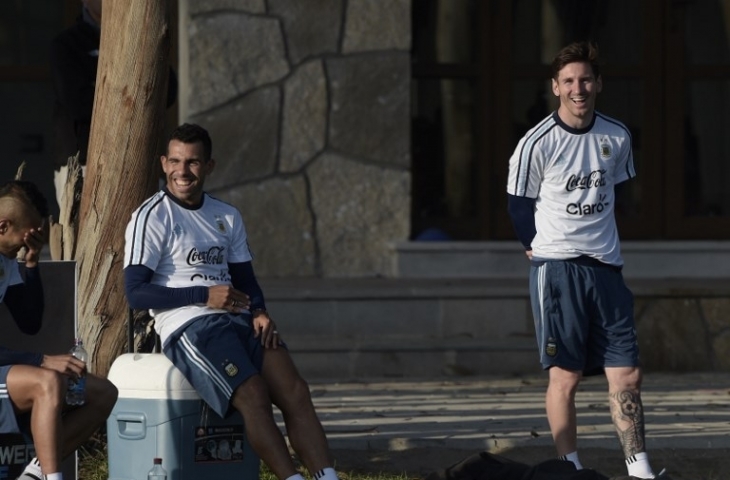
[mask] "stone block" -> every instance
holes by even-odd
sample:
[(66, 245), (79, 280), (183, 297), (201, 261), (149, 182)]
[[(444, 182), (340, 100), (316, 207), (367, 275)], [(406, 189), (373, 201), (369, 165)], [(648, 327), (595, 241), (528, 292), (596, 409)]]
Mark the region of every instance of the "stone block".
[(530, 338), (535, 335), (529, 299), (444, 299), (443, 304), (443, 336), (447, 338), (454, 337), (477, 338), (494, 340), (516, 337)]
[(411, 0), (348, 0), (343, 46), (343, 52), (347, 53), (378, 50), (410, 50), (411, 44)]
[(336, 314), (336, 303), (330, 300), (316, 301), (280, 301), (267, 301), (267, 307), (278, 327), (286, 338), (313, 336), (334, 337), (338, 329), (338, 323), (343, 320)]
[(301, 65), (287, 81), (284, 86), (284, 100), (282, 134), (280, 160), (280, 171), (285, 172), (293, 172), (298, 170), (324, 148), (326, 138), (327, 118), (327, 87), (323, 66), (321, 60), (315, 60)]
[(406, 168), (410, 167), (410, 55), (405, 53), (388, 53), (328, 59), (326, 65), (330, 82), (331, 106), (329, 129), (330, 146), (339, 151), (379, 163)]
[(187, 0), (189, 14), (194, 15), (225, 10), (237, 10), (250, 13), (261, 14), (266, 12), (265, 0)]
[(222, 13), (209, 16), (203, 16), (192, 19), (187, 32), (189, 49), (189, 88), (186, 99), (189, 114), (193, 115), (226, 103), (255, 88), (281, 79), (289, 73), (289, 67), (285, 54), (284, 41), (278, 19), (234, 13)]
[(276, 159), (279, 127), (280, 89), (275, 86), (256, 90), (232, 103), (205, 114), (192, 117), (191, 121), (199, 124), (208, 130), (213, 142), (213, 157), (216, 162), (215, 169), (212, 175), (206, 179), (206, 189), (212, 191), (273, 174), (276, 169)]
[(293, 276), (313, 276), (315, 272), (315, 254), (312, 217), (307, 207), (307, 194), (304, 179), (300, 177), (275, 178), (257, 183), (216, 191), (214, 195), (237, 207), (241, 211), (247, 228), (248, 240), (254, 255), (253, 265), (258, 276)]
[(730, 302), (730, 298), (705, 298), (700, 300), (700, 307), (702, 311), (703, 317), (707, 323), (709, 333), (713, 336), (730, 330)]
[(424, 338), (440, 338), (440, 314), (437, 300), (410, 300), (390, 300), (375, 302), (364, 300), (355, 300), (336, 303), (338, 321), (337, 332), (338, 337), (361, 338), (381, 338), (385, 339), (396, 336), (406, 336)]
[(316, 220), (322, 273), (325, 277), (369, 276), (388, 274), (392, 268), (390, 242), (404, 240), (410, 234), (410, 174), (406, 171), (395, 170), (373, 165), (367, 165), (338, 155), (325, 153), (316, 159), (306, 170), (310, 183), (311, 203)]
[(708, 342), (707, 328), (701, 317), (697, 300), (680, 298), (658, 298), (649, 304), (637, 320), (637, 328), (641, 359), (647, 370), (662, 371), (707, 371), (713, 368), (713, 358), (711, 346)]
[(280, 17), (282, 22), (286, 37), (289, 56), (292, 64), (297, 64), (307, 57), (318, 56), (327, 53), (336, 53), (338, 49), (338, 43), (341, 30), (343, 0), (269, 0), (269, 14)]

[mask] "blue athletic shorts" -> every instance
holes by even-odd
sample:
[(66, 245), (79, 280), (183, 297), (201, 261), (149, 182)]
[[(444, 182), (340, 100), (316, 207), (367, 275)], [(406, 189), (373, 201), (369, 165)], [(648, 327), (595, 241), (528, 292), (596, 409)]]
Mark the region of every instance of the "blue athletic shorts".
[(183, 374), (200, 396), (215, 412), (224, 418), (229, 412), (230, 400), (235, 389), (250, 377), (260, 373), (263, 361), (263, 348), (259, 338), (255, 338), (250, 315), (228, 313), (200, 316), (172, 335), (165, 346), (164, 353)]
[(28, 435), (30, 434), (29, 423), (29, 414), (22, 414), (18, 415), (15, 411), (11, 400), (9, 396), (7, 385), (7, 375), (13, 365), (0, 366), (0, 433), (22, 433)]
[(625, 285), (620, 268), (608, 265), (587, 257), (579, 257), (571, 260), (533, 262), (530, 273), (530, 289), (537, 341), (542, 365), (544, 369), (556, 366), (590, 375), (602, 373), (605, 367), (639, 366), (639, 352), (635, 327), (633, 295)]

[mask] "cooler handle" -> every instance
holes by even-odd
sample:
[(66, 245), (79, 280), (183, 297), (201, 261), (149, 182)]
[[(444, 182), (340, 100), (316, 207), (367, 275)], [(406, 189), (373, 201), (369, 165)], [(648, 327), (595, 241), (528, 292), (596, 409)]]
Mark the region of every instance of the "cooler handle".
[(130, 440), (136, 440), (145, 438), (146, 434), (146, 418), (143, 413), (121, 412), (116, 415), (119, 437)]

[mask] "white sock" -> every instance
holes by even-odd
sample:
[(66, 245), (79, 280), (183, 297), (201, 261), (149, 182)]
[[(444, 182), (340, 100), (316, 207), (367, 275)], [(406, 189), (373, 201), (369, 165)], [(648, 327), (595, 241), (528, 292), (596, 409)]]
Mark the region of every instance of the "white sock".
[(301, 474), (297, 473), (287, 478), (286, 480), (305, 480)]
[(654, 474), (648, 460), (648, 456), (646, 452), (641, 452), (626, 458), (626, 463), (629, 475), (632, 476), (643, 479), (650, 479), (654, 478)]
[(559, 455), (559, 460), (570, 461), (574, 464), (576, 469), (578, 470), (582, 470), (583, 468), (580, 461), (579, 460), (577, 450), (566, 455), (560, 456)]
[(57, 473), (52, 473), (48, 475), (46, 475), (45, 480), (63, 480), (63, 474), (60, 472), (55, 472)]
[(313, 480), (339, 480), (337, 475), (334, 469), (330, 467), (327, 467), (313, 474)]

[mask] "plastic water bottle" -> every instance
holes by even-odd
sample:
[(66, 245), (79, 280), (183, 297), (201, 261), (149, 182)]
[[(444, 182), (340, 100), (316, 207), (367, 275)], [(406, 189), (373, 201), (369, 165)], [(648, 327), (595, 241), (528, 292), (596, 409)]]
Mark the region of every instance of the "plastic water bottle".
[[(69, 405), (83, 405), (85, 402), (85, 385), (86, 379), (85, 375), (78, 378), (71, 377), (68, 381), (68, 387), (66, 395), (66, 403)], [(79, 338), (76, 338), (73, 347), (69, 353), (86, 364), (88, 360), (88, 354), (83, 345), (83, 341)]]
[(167, 474), (166, 470), (162, 466), (162, 458), (154, 458), (153, 463), (153, 468), (149, 471), (147, 476), (147, 480), (167, 480)]

